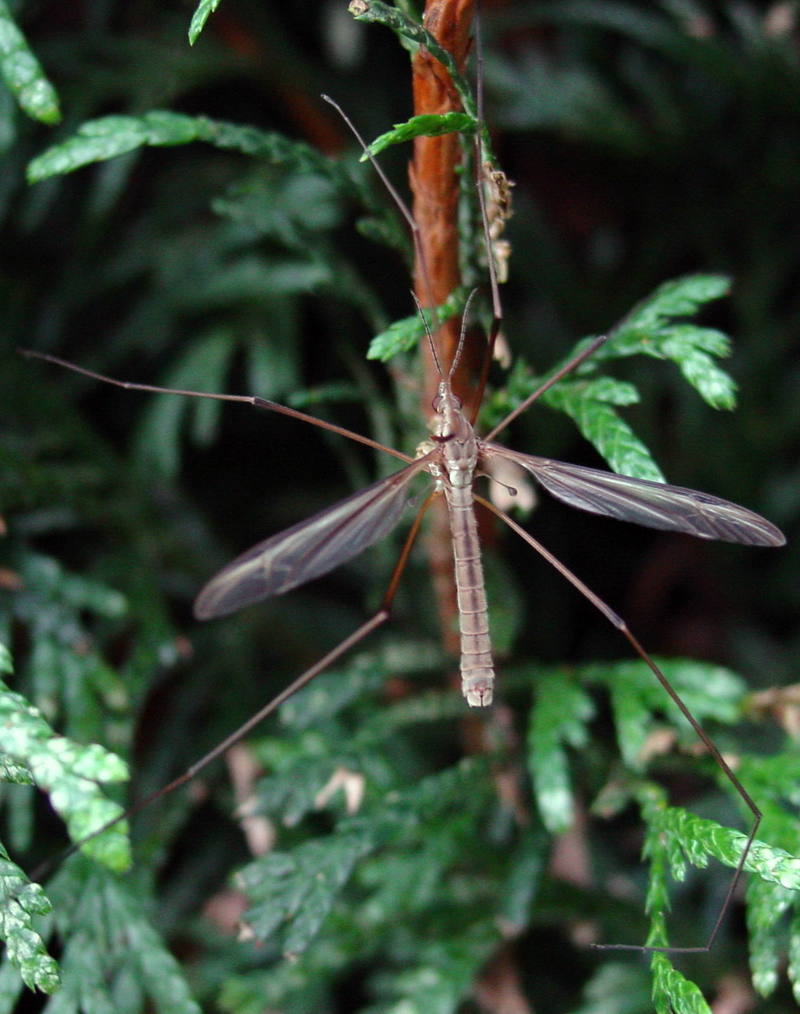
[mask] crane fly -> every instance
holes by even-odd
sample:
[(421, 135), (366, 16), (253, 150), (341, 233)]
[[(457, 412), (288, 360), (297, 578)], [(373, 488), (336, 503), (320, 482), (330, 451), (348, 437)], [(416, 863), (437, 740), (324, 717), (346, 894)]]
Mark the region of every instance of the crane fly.
[[(712, 932), (704, 947), (644, 947), (637, 945), (597, 945), (603, 948), (679, 952), (707, 951), (715, 939), (761, 819), (761, 813), (711, 739), (620, 616), (514, 520), (474, 490), (475, 479), (489, 474), (497, 463), (511, 462), (528, 473), (546, 492), (572, 508), (648, 527), (752, 546), (776, 547), (786, 543), (781, 530), (751, 510), (707, 493), (515, 451), (496, 442), (497, 435), (553, 386), (589, 358), (607, 339), (595, 338), (482, 438), (453, 390), (453, 378), (464, 341), (469, 300), (462, 319), (459, 347), (448, 369), (443, 369), (424, 311), (420, 308), (439, 379), (429, 437), (413, 457), (331, 423), (256, 396), (216, 394), (121, 381), (48, 354), (25, 350), (25, 354), (125, 389), (244, 403), (307, 422), (401, 459), (403, 467), (332, 506), (253, 546), (212, 577), (196, 598), (193, 612), (201, 621), (222, 617), (272, 596), (288, 592), (335, 569), (390, 534), (412, 512), (412, 483), (426, 475), (433, 486), (416, 516), (378, 611), (184, 774), (126, 811), (128, 817), (187, 781), (389, 618), (399, 580), (426, 510), (435, 498), (444, 498), (449, 517), (460, 632), (461, 689), (468, 705), (478, 709), (492, 704), (495, 676), (475, 508), (477, 502), (495, 514), (573, 584), (626, 638), (669, 695), (753, 815), (754, 821)], [(499, 303), (491, 252), (487, 255), (495, 309), (489, 348), (499, 328)], [(413, 220), (389, 183), (389, 190), (412, 227), (417, 252), (421, 251)], [(491, 247), (485, 204), (479, 195), (487, 247)], [(484, 165), (479, 146), (475, 164)]]
[[(450, 520), (460, 628), (462, 693), (471, 707), (491, 705), (495, 678), (480, 550), (474, 507), (476, 500), (498, 516), (540, 553), (544, 548), (499, 509), (473, 491), (476, 475), (490, 473), (495, 462), (510, 461), (526, 471), (552, 496), (574, 508), (655, 529), (669, 530), (701, 538), (773, 548), (785, 544), (785, 537), (777, 527), (753, 511), (707, 493), (514, 451), (495, 442), (493, 438), (555, 383), (582, 363), (607, 340), (602, 336), (591, 343), (494, 428), (485, 438), (478, 437), (451, 385), (455, 363), (439, 381), (430, 436), (416, 459), (383, 447), (408, 462), (404, 467), (315, 515), (257, 544), (229, 563), (205, 585), (195, 600), (194, 615), (202, 621), (222, 617), (272, 596), (280, 595), (330, 572), (388, 535), (405, 518), (414, 502), (409, 487), (424, 472), (434, 478), (433, 496), (444, 496)], [(46, 354), (26, 350), (26, 354), (127, 389), (245, 402), (314, 422), (347, 437), (375, 446), (369, 439), (258, 397), (218, 395), (120, 381)], [(592, 594), (591, 600), (621, 628), (625, 623)], [(559, 571), (583, 592), (586, 586), (560, 563)], [(387, 612), (392, 600), (388, 595), (382, 610)], [(392, 597), (398, 581), (393, 580), (390, 590)]]

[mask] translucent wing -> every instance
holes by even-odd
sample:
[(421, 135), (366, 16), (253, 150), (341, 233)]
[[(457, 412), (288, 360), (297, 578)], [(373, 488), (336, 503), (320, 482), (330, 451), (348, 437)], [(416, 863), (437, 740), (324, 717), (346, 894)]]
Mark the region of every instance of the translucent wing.
[(530, 472), (547, 491), (560, 500), (576, 508), (653, 528), (684, 532), (701, 538), (764, 546), (777, 546), (785, 544), (785, 537), (779, 529), (757, 514), (733, 503), (698, 491), (635, 478), (540, 457), (517, 453), (499, 445), (487, 443), (482, 445), (483, 455), (502, 457), (515, 462)]
[(283, 593), (326, 573), (348, 560), (389, 533), (399, 521), (410, 501), (407, 492), (409, 484), (426, 466), (424, 457), (386, 478), (382, 479), (312, 517), (254, 546), (225, 567), (202, 589), (194, 604), (195, 617), (205, 619), (222, 616), (267, 597)]

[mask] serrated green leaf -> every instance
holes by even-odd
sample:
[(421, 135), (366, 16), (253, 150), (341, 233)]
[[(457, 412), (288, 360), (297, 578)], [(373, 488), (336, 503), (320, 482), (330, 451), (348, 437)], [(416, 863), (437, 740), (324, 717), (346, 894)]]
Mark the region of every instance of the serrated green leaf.
[(25, 37), (14, 21), (6, 0), (0, 0), (0, 74), (25, 113), (36, 120), (51, 125), (58, 123), (61, 117), (56, 90), (47, 78), (41, 65), (29, 47)]
[(669, 941), (666, 926), (666, 916), (670, 909), (670, 903), (667, 879), (667, 869), (668, 861), (674, 871), (677, 865), (670, 861), (669, 844), (659, 832), (657, 821), (658, 814), (666, 808), (666, 799), (664, 791), (659, 787), (644, 785), (639, 791), (641, 809), (646, 828), (642, 854), (649, 864), (649, 874), (645, 910), (650, 918), (650, 926), (647, 938), (647, 946), (667, 946)]
[(30, 883), (22, 870), (12, 862), (0, 843), (0, 938), (5, 941), (7, 958), (17, 969), (24, 983), (31, 989), (39, 989), (46, 993), (52, 993), (58, 988), (60, 981), (57, 962), (47, 953), (44, 941), (34, 926), (33, 917), (45, 915), (52, 910), (51, 903), (38, 884)]
[(456, 112), (450, 112), (442, 114), (427, 114), (414, 116), (402, 123), (395, 124), (392, 130), (382, 134), (367, 146), (367, 150), (359, 157), (362, 162), (367, 161), (370, 155), (375, 156), (392, 145), (409, 141), (420, 136), (436, 137), (451, 133), (462, 133), (475, 130), (478, 122), (466, 113)]
[(479, 813), (487, 790), (480, 776), (486, 767), (481, 761), (470, 759), (442, 772), (428, 777), (407, 791), (392, 793), (358, 815), (341, 820), (333, 834), (303, 842), (290, 853), (273, 852), (251, 863), (240, 875), (241, 885), (253, 903), (246, 915), (247, 923), (258, 938), (265, 940), (283, 925), (283, 951), (288, 954), (297, 954), (307, 948), (332, 910), (343, 888), (352, 875), (357, 862), (378, 848), (382, 848), (416, 829), (429, 828), (436, 816), (457, 806), (458, 820), (475, 821), (474, 809)]
[[(602, 665), (582, 666), (579, 671), (581, 680), (606, 684), (612, 697), (619, 748), (626, 763), (635, 769), (642, 764), (641, 751), (656, 715), (666, 713), (681, 736), (695, 736), (677, 707), (666, 695), (642, 661), (630, 660)], [(747, 687), (743, 680), (727, 668), (693, 660), (655, 658), (655, 662), (699, 721), (711, 720), (732, 723), (740, 719)]]
[[(293, 828), (307, 813), (320, 808), (317, 801), (320, 793), (334, 774), (334, 763), (328, 754), (315, 758), (310, 751), (304, 751), (305, 756), (300, 763), (292, 764), (275, 773), (260, 780), (257, 787), (258, 813), (278, 814), (284, 826)], [(346, 760), (337, 758), (337, 771), (341, 769)]]
[(208, 18), (219, 6), (220, 0), (200, 0), (193, 14), (190, 25), (188, 34), (190, 45), (194, 45), (202, 30)]
[(639, 669), (631, 680), (624, 677), (631, 670), (624, 664), (621, 668), (614, 667), (614, 673), (608, 678), (616, 729), (617, 740), (624, 762), (634, 770), (642, 769), (645, 761), (643, 749), (653, 725), (652, 709), (644, 694), (639, 691), (648, 674)]
[(651, 963), (653, 975), (653, 988), (652, 997), (655, 1009), (660, 1014), (712, 1014), (711, 1009), (697, 986), (674, 968), (665, 954), (654, 954)]
[[(704, 336), (709, 330), (684, 325), (670, 329), (670, 335), (659, 342), (659, 347), (666, 357), (676, 362), (685, 378), (701, 395), (708, 404), (717, 409), (733, 410), (736, 403), (736, 384), (729, 374), (717, 366), (709, 354), (700, 347)], [(714, 351), (716, 355), (727, 354)]]
[(68, 941), (61, 958), (62, 984), (57, 1001), (76, 1011), (106, 1011), (117, 1014), (120, 1009), (120, 988), (124, 988), (127, 981), (136, 983), (137, 1011), (146, 1006), (165, 1014), (200, 1014), (200, 1008), (193, 1000), (184, 975), (160, 934), (151, 924), (149, 909), (152, 901), (132, 879), (122, 880), (77, 858), (61, 869), (51, 885), (59, 931)]
[[(669, 904), (666, 880), (666, 861), (670, 862), (674, 878), (683, 879), (687, 859), (697, 866), (704, 867), (711, 856), (732, 868), (737, 868), (746, 839), (746, 835), (666, 804), (664, 790), (651, 784), (641, 785), (638, 792), (647, 829), (645, 853), (650, 862), (647, 910), (651, 917), (651, 927), (647, 943), (652, 946), (667, 946), (665, 919)], [(750, 879), (747, 888), (747, 916), (751, 942), (751, 962), (754, 984), (765, 995), (773, 990), (777, 982), (777, 955), (776, 926), (783, 913), (794, 902), (800, 859), (756, 840), (747, 858), (744, 869), (766, 879)], [(684, 983), (667, 976), (653, 986), (661, 991), (663, 1003), (668, 999), (690, 1011), (697, 999)]]
[(24, 765), (20, 764), (6, 755), (0, 754), (0, 780), (16, 784), (27, 785), (33, 785), (33, 778), (28, 768)]
[[(650, 890), (657, 892), (648, 898), (649, 910), (666, 911), (666, 888), (663, 882), (663, 856), (668, 855), (675, 879), (683, 879), (686, 859), (699, 868), (706, 867), (709, 858), (714, 858), (732, 869), (737, 868), (747, 839), (745, 834), (692, 814), (682, 808), (665, 806), (663, 790), (648, 787), (642, 790), (643, 815), (648, 825), (648, 833), (646, 851), (652, 862)], [(744, 865), (744, 871), (757, 874), (760, 880), (751, 880), (748, 886), (748, 922), (752, 940), (762, 939), (760, 946), (774, 955), (774, 945), (762, 943), (771, 933), (776, 922), (793, 901), (800, 882), (800, 858), (756, 839), (752, 844)], [(756, 962), (763, 971), (764, 960)]]
[(367, 358), (386, 362), (399, 353), (411, 351), (415, 348), (425, 333), (425, 327), (419, 315), (415, 315), (394, 322), (383, 332), (373, 337), (368, 348)]
[(102, 162), (145, 146), (164, 146), (185, 144), (198, 139), (197, 121), (192, 118), (162, 110), (157, 110), (140, 117), (115, 115), (83, 123), (75, 136), (51, 148), (30, 163), (28, 169), (28, 182), (35, 183), (52, 176), (66, 173), (93, 162)]
[(374, 847), (372, 837), (367, 831), (361, 834), (338, 834), (325, 839), (305, 842), (290, 854), (274, 852), (251, 864), (240, 873), (241, 883), (250, 898), (255, 901), (245, 914), (245, 922), (258, 939), (265, 940), (285, 921), (292, 920), (283, 945), (285, 954), (299, 954), (308, 946), (331, 909), (341, 889), (350, 876), (357, 861)]
[(628, 404), (638, 399), (630, 384), (621, 385), (604, 377), (597, 381), (576, 381), (561, 383), (544, 394), (542, 401), (567, 413), (576, 423), (580, 431), (594, 446), (616, 473), (657, 482), (665, 482), (665, 478), (644, 445), (635, 435), (630, 427), (607, 402), (613, 398), (615, 404)]
[(298, 730), (312, 728), (321, 721), (335, 716), (353, 701), (378, 689), (386, 680), (386, 670), (379, 657), (374, 653), (363, 653), (356, 656), (340, 669), (323, 673), (309, 685), (294, 695), (280, 707), (280, 723)]
[[(49, 794), (52, 805), (65, 821), (73, 841), (78, 842), (113, 820), (122, 812), (122, 808), (104, 797), (98, 783), (124, 781), (128, 776), (127, 766), (121, 759), (98, 745), (81, 746), (54, 734), (40, 712), (21, 697), (0, 685), (0, 719), (4, 732), (4, 750), (12, 760), (28, 769), (35, 784)], [(127, 869), (131, 863), (125, 823), (121, 822), (103, 834), (85, 843), (83, 850), (115, 870)]]
[[(617, 353), (630, 342), (641, 340), (642, 336), (658, 331), (673, 320), (694, 316), (705, 304), (725, 296), (730, 291), (730, 281), (726, 276), (697, 274), (686, 276), (663, 283), (654, 292), (639, 303), (611, 332), (610, 339)], [(608, 353), (602, 350), (599, 355), (603, 357)]]
[(611, 332), (607, 343), (595, 356), (596, 361), (639, 354), (673, 361), (680, 369), (686, 379), (712, 408), (731, 409), (735, 406), (736, 385), (730, 375), (716, 364), (712, 357), (727, 357), (730, 353), (731, 344), (728, 337), (718, 330), (699, 326), (684, 320), (695, 314), (708, 302), (726, 294), (729, 289), (729, 280), (721, 276), (696, 275), (674, 280), (664, 284), (642, 302)]
[[(800, 806), (800, 758), (790, 745), (786, 750), (781, 751), (772, 756), (744, 756), (741, 761), (739, 772), (745, 783), (752, 787), (753, 794), (765, 803), (771, 800), (778, 804), (785, 800), (791, 803), (793, 809)], [(776, 812), (775, 808), (765, 807), (765, 823), (770, 824), (775, 820), (780, 826), (780, 831), (775, 827), (775, 840), (787, 848), (800, 850), (797, 827), (792, 819), (786, 825), (786, 813), (782, 809)]]

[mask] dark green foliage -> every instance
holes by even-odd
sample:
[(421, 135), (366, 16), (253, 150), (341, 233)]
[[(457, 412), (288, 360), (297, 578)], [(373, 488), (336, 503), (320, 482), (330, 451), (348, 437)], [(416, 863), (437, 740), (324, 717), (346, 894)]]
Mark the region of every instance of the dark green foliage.
[[(449, 1012), (496, 1008), (509, 989), (543, 1012), (700, 1012), (749, 965), (761, 1010), (783, 1012), (800, 993), (800, 774), (792, 697), (756, 697), (797, 679), (797, 554), (723, 547), (629, 528), (543, 501), (525, 523), (629, 621), (765, 813), (741, 892), (710, 955), (638, 957), (588, 951), (585, 941), (694, 945), (705, 941), (740, 853), (750, 816), (670, 701), (612, 628), (508, 534), (487, 532), (486, 569), (500, 682), (497, 707), (477, 718), (451, 690), (423, 551), (414, 549), (389, 624), (290, 701), (234, 754), (130, 822), (100, 835), (38, 885), (27, 874), (177, 774), (361, 624), (382, 599), (403, 532), (326, 579), (222, 621), (200, 626), (189, 609), (201, 584), (239, 552), (395, 467), (345, 440), (243, 406), (122, 391), (17, 355), (14, 345), (49, 351), (122, 379), (199, 390), (251, 393), (295, 405), (411, 453), (424, 434), (413, 354), (425, 331), (408, 294), (409, 237), (319, 92), (333, 94), (367, 137), (385, 137), (387, 167), (402, 190), (405, 136), (475, 126), (471, 86), (458, 77), (467, 118), (421, 123), (410, 117), (408, 50), (431, 41), (406, 4), (371, 3), (359, 17), (392, 28), (357, 27), (342, 5), (324, 22), (323, 5), (201, 2), (195, 10), (135, 3), (0, 8), (4, 245), (1, 279), (6, 339), (0, 376), (0, 504), (7, 529), (0, 564), (0, 838), (1, 1012), (15, 1010), (24, 985), (53, 994), (51, 1012)], [(501, 438), (519, 450), (608, 465), (625, 474), (697, 487), (748, 504), (788, 529), (798, 510), (797, 220), (800, 215), (800, 74), (793, 35), (751, 5), (508, 4), (485, 16), (487, 119), (518, 199), (504, 325), (512, 366), (493, 374), (480, 421), (489, 429), (574, 353), (576, 336), (610, 329), (610, 341)], [(461, 217), (468, 288), (484, 279), (473, 214)], [(439, 312), (460, 315), (468, 293), (455, 291)]]
[(59, 103), (56, 91), (46, 76), (41, 65), (14, 21), (6, 0), (0, 0), (0, 74), (7, 87), (26, 114), (46, 124), (56, 124), (60, 119)]

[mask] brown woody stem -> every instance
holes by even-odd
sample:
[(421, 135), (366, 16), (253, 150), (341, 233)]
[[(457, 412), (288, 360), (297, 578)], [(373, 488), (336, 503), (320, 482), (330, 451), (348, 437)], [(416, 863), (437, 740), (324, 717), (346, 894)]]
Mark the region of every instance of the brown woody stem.
[[(413, 200), (413, 215), (419, 231), (419, 247), (414, 274), (415, 291), (423, 306), (441, 305), (460, 283), (459, 260), (458, 211), (459, 187), (457, 169), (461, 161), (461, 148), (458, 134), (416, 138), (409, 177)], [(453, 579), (448, 519), (445, 504), (441, 500), (432, 506), (427, 544), (436, 600), (446, 648), (453, 654), (458, 654), (457, 609)], [(426, 0), (424, 25), (453, 56), (459, 68), (464, 66), (469, 51), (474, 7), (474, 0)], [(441, 114), (462, 108), (446, 69), (424, 49), (420, 49), (413, 61), (414, 114)], [(455, 317), (440, 325), (434, 337), (443, 369), (448, 369), (455, 353), (461, 322)], [(440, 379), (427, 344), (422, 343), (424, 374), (422, 409), (426, 418), (431, 414), (431, 403)], [(453, 382), (454, 390), (461, 396), (470, 389), (470, 366), (475, 359), (467, 347)]]

